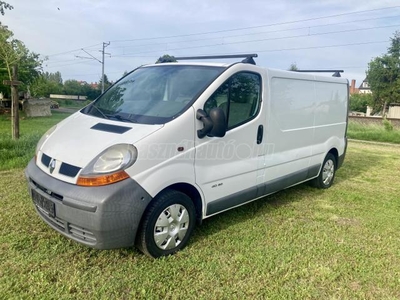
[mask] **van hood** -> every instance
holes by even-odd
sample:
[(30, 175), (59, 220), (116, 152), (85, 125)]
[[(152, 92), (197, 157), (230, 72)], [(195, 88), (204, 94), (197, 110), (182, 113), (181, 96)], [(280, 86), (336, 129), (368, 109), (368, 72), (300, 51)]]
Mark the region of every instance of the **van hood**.
[(40, 152), (58, 161), (81, 168), (86, 167), (88, 163), (104, 150), (113, 145), (118, 144), (133, 144), (163, 127), (163, 125), (153, 125), (122, 122), (104, 119), (86, 115), (78, 112), (58, 124), (56, 129), (42, 145)]

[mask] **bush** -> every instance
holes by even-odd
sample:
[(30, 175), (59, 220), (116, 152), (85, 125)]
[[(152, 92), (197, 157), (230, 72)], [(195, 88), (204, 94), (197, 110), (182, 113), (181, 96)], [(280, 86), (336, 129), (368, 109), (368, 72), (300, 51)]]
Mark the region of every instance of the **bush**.
[(391, 122), (385, 118), (384, 118), (382, 122), (384, 127), (386, 131), (393, 131), (393, 126)]
[(366, 112), (368, 104), (369, 106), (372, 102), (372, 95), (370, 94), (353, 94), (352, 96), (351, 94), (349, 101), (350, 111), (361, 112), (367, 113)]

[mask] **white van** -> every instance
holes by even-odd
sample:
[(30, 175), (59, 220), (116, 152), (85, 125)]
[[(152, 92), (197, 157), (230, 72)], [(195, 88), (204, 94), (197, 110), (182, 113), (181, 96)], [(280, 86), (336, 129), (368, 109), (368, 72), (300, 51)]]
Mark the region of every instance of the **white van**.
[(164, 63), (140, 67), (123, 77), (95, 101), (50, 129), (38, 143), (35, 156), (26, 169), (30, 192), (38, 214), (49, 225), (67, 237), (91, 247), (102, 249), (136, 246), (145, 254), (156, 257), (172, 254), (181, 249), (187, 244), (196, 223), (214, 215), (300, 183), (311, 180), (318, 188), (328, 188), (333, 183), (335, 172), (342, 164), (345, 156), (348, 101), (348, 83), (346, 79), (262, 68), (255, 65), (251, 54), (244, 61), (231, 64), (199, 63)]

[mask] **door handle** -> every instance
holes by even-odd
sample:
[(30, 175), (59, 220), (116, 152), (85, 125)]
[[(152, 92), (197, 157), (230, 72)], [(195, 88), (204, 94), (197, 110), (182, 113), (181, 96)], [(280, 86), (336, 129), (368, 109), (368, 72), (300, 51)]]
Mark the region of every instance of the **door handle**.
[(263, 125), (259, 125), (257, 133), (257, 144), (261, 144), (263, 139)]

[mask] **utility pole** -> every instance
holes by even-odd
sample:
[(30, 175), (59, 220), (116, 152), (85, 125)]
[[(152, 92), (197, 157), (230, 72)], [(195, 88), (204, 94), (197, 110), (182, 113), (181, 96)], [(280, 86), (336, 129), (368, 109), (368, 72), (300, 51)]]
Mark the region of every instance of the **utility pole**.
[(18, 112), (19, 106), (18, 91), (17, 86), (23, 83), (19, 81), (18, 80), (17, 76), (18, 72), (18, 68), (15, 64), (12, 69), (12, 80), (4, 80), (3, 83), (5, 85), (10, 85), (11, 87), (11, 95), (12, 103), (11, 116), (12, 138), (14, 140), (19, 139), (19, 110)]
[(103, 42), (102, 57), (102, 93), (104, 93), (104, 70), (105, 54), (105, 48), (110, 45), (110, 42), (107, 43)]
[(102, 52), (102, 60), (100, 60), (95, 57), (91, 54), (82, 48), (81, 50), (83, 51), (91, 57), (84, 57), (75, 55), (75, 57), (85, 59), (93, 59), (97, 61), (102, 64), (102, 75), (101, 79), (102, 83), (101, 93), (105, 92), (104, 91), (104, 70), (105, 58), (105, 54), (110, 55), (112, 54), (108, 53), (105, 53), (105, 48), (110, 45), (110, 42), (106, 43), (107, 42), (103, 42), (103, 46), (101, 51), (100, 49), (99, 51)]

